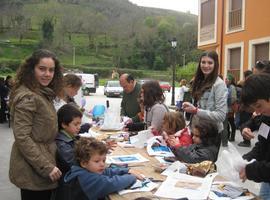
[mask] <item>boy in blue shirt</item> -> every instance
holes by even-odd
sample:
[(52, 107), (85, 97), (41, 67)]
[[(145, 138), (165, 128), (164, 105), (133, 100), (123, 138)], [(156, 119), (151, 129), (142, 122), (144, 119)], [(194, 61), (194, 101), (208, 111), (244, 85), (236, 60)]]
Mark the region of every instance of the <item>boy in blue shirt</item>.
[[(108, 150), (105, 144), (101, 142), (94, 139), (88, 138), (80, 138), (77, 142), (75, 146), (75, 157), (77, 162), (80, 166), (74, 165), (72, 166), (70, 171), (66, 175), (64, 178), (65, 183), (71, 182), (77, 179), (81, 190), (88, 199), (94, 200), (103, 198), (109, 194), (119, 191), (128, 187), (135, 183), (136, 179), (137, 178), (142, 180), (143, 179), (142, 175), (135, 171), (131, 169), (125, 168), (107, 168), (105, 163), (106, 157)], [(77, 190), (77, 187), (72, 189)]]

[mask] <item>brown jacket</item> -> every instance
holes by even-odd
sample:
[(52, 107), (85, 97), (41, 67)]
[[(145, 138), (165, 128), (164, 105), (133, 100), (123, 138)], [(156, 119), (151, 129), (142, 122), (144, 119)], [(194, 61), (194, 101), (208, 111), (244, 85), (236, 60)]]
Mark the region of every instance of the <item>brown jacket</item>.
[(11, 107), (11, 120), (15, 141), (12, 147), (10, 162), (10, 166), (9, 175), (11, 182), (15, 184), (19, 188), (31, 190), (39, 190), (37, 191), (52, 189), (57, 187), (57, 183), (53, 183), (49, 178), (49, 174), (56, 165), (55, 159), (56, 147), (55, 139), (57, 132), (57, 116), (52, 102), (53, 92), (51, 89), (47, 88), (40, 89), (40, 94), (34, 93), (24, 86), (20, 86), (16, 91), (14, 100)]

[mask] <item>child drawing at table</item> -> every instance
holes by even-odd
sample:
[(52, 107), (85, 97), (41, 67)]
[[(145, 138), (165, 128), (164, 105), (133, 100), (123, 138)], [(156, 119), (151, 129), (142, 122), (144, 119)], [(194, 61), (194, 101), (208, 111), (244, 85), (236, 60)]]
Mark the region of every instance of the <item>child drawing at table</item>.
[(194, 120), (192, 130), (192, 134), (193, 144), (189, 146), (183, 146), (174, 150), (174, 153), (178, 160), (188, 163), (198, 163), (207, 160), (215, 162), (217, 159), (219, 148), (219, 138), (218, 129), (216, 124), (208, 120), (202, 119), (197, 119), (199, 120)]
[(142, 175), (135, 171), (131, 169), (125, 168), (106, 168), (105, 159), (106, 161), (106, 155), (108, 151), (105, 144), (99, 141), (93, 141), (88, 138), (81, 138), (76, 142), (75, 149), (75, 155), (78, 165), (73, 165), (70, 171), (66, 175), (64, 179), (64, 183), (78, 182), (77, 187), (80, 187), (80, 189), (76, 188), (72, 188), (70, 192), (77, 191), (82, 191), (83, 194), (73, 199), (81, 199), (82, 196), (86, 196), (88, 200), (96, 200), (104, 197), (112, 193), (119, 191), (128, 187), (135, 183), (136, 179), (137, 178), (142, 180), (143, 179)]
[[(75, 141), (79, 139), (79, 132), (81, 124), (82, 114), (80, 110), (75, 106), (72, 104), (65, 104), (59, 109), (57, 113), (58, 117), (58, 124), (59, 132), (56, 138), (57, 152), (57, 164), (61, 171), (63, 175), (68, 171), (75, 162), (74, 155), (74, 151)], [(106, 146), (111, 150), (114, 146), (115, 148), (115, 143), (111, 141), (106, 141)], [(91, 138), (92, 141), (95, 138)]]
[(192, 140), (191, 135), (188, 128), (186, 125), (184, 117), (181, 112), (166, 112), (164, 116), (162, 128), (163, 132), (163, 137), (169, 147), (174, 149), (178, 148), (182, 146), (187, 146), (191, 144), (192, 144)]
[(58, 166), (62, 172), (62, 174), (65, 174), (70, 168), (74, 163), (74, 148), (75, 142), (78, 138), (78, 134), (80, 129), (82, 114), (78, 108), (71, 104), (65, 104), (59, 109), (57, 113), (58, 117), (58, 126), (59, 130), (58, 134), (56, 138), (57, 152), (57, 160)]

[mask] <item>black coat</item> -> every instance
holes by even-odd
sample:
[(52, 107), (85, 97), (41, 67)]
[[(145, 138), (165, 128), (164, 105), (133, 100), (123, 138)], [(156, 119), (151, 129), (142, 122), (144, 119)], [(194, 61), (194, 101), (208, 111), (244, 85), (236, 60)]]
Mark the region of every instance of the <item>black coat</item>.
[[(270, 130), (266, 139), (264, 136), (258, 135), (258, 142), (256, 143), (254, 148), (249, 152), (247, 154), (243, 155), (243, 158), (249, 161), (253, 159), (256, 159), (256, 161), (246, 166), (246, 175), (249, 180), (252, 180), (256, 182), (270, 182)], [(260, 115), (262, 116), (258, 116), (251, 120), (245, 125), (253, 131), (258, 130), (261, 124), (261, 123), (265, 123), (266, 125), (270, 126), (270, 117)]]
[(181, 147), (175, 150), (174, 153), (178, 160), (188, 163), (197, 163), (208, 160), (211, 161), (215, 162), (217, 159), (219, 148), (217, 145), (211, 145), (197, 144), (193, 144), (186, 147)]

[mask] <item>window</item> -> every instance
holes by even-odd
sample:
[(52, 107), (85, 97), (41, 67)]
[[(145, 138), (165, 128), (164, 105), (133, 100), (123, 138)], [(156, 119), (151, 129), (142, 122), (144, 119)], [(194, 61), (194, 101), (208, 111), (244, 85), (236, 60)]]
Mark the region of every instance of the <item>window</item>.
[(269, 43), (263, 43), (261, 44), (256, 44), (255, 47), (255, 62), (259, 60), (269, 60)]
[(236, 81), (240, 80), (240, 74), (241, 58), (241, 47), (237, 47), (239, 48), (233, 48), (229, 50), (229, 62), (228, 73), (230, 73), (234, 76)]
[(225, 45), (225, 50), (224, 69), (224, 76), (225, 76), (229, 73), (233, 75), (235, 79), (236, 83), (239, 80), (243, 79), (243, 72), (244, 54), (244, 43), (243, 41), (238, 43), (233, 43)]
[(243, 5), (243, 1), (245, 0), (229, 0), (229, 5), (228, 23), (228, 27), (229, 31), (237, 30), (239, 29), (243, 29), (243, 8), (244, 10)]
[(215, 24), (215, 1), (213, 0), (209, 0), (207, 1), (202, 3), (201, 6), (201, 28), (209, 25)]
[(248, 63), (248, 69), (253, 69), (251, 68), (255, 65), (256, 61), (261, 60), (269, 60), (270, 58), (270, 37), (264, 37), (262, 38), (258, 38), (251, 40), (249, 40), (249, 44)]
[(217, 24), (216, 25), (217, 17), (217, 0), (200, 0), (199, 12), (199, 16), (198, 31), (199, 31), (198, 38), (198, 46), (214, 43), (216, 42), (216, 38)]

